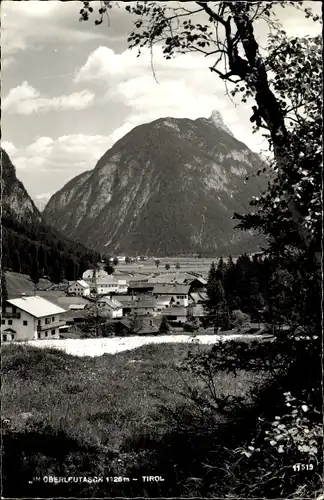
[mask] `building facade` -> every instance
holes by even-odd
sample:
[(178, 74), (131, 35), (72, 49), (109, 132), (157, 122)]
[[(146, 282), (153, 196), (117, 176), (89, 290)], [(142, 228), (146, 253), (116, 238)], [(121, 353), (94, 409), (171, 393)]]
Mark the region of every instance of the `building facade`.
[(77, 296), (82, 296), (87, 297), (85, 296), (90, 296), (90, 287), (88, 283), (87, 283), (83, 280), (78, 280), (69, 284), (67, 291), (69, 294)]
[(59, 327), (65, 324), (62, 316), (66, 311), (58, 306), (43, 298), (38, 296), (33, 296), (7, 300), (3, 306), (1, 324), (1, 337), (3, 342), (10, 341), (22, 341), (51, 338), (59, 338)]
[(169, 302), (170, 306), (180, 306), (187, 307), (189, 302), (189, 293), (190, 285), (176, 284), (159, 284), (155, 286), (153, 292), (153, 296), (156, 297), (159, 303), (165, 302)]

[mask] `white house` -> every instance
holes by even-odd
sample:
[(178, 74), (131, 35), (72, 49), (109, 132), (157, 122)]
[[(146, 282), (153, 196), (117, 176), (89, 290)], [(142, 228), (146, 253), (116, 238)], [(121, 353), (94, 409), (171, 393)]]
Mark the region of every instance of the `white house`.
[(111, 293), (127, 293), (128, 287), (127, 281), (116, 278), (114, 275), (109, 275), (104, 278), (99, 278), (94, 282), (92, 284), (89, 282), (91, 289), (95, 289), (98, 295), (108, 295)]
[(98, 301), (98, 306), (99, 314), (107, 315), (111, 318), (121, 318), (123, 315), (123, 311), (122, 304), (113, 298), (103, 297)]
[(2, 341), (19, 340), (29, 340), (51, 338), (59, 338), (59, 327), (63, 326), (66, 322), (62, 320), (62, 314), (66, 312), (64, 309), (41, 297), (37, 296), (27, 296), (19, 298), (8, 300), (4, 303), (2, 311), (1, 328), (1, 335)]
[(190, 285), (180, 284), (158, 284), (154, 286), (153, 292), (153, 296), (157, 298), (159, 303), (164, 302), (168, 302), (172, 306), (180, 306), (187, 307), (189, 300), (189, 293)]
[(83, 280), (76, 280), (78, 281), (71, 282), (68, 287), (67, 290), (68, 293), (71, 294), (78, 296), (90, 296), (90, 287), (88, 283)]
[[(82, 275), (82, 280), (88, 281), (89, 280), (93, 280), (94, 276), (94, 269), (87, 269)], [(99, 278), (104, 278), (108, 276), (108, 273), (103, 269), (100, 268), (96, 270), (96, 277)]]

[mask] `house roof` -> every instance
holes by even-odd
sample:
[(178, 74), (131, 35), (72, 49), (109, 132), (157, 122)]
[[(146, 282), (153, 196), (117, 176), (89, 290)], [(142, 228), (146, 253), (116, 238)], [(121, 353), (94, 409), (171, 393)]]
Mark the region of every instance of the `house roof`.
[(156, 306), (156, 301), (154, 300), (131, 300), (128, 302), (124, 302), (123, 305), (124, 308), (135, 308), (133, 309), (140, 308), (155, 308)]
[(84, 280), (80, 279), (82, 280), (77, 280), (76, 283), (77, 283), (81, 286), (85, 288), (89, 288), (88, 282), (87, 284)]
[[(116, 277), (111, 275), (106, 276), (108, 277), (97, 278), (96, 282), (97, 286), (108, 284), (125, 285), (127, 284), (127, 281)], [(94, 284), (94, 282), (91, 283)]]
[(114, 299), (110, 299), (107, 297), (103, 297), (102, 299), (98, 300), (98, 304), (104, 304), (104, 306), (106, 306), (112, 309), (118, 309), (122, 308), (122, 304)]
[(201, 292), (197, 293), (191, 293), (190, 295), (194, 302), (202, 301), (206, 301), (208, 298), (206, 292)]
[(145, 288), (143, 289), (150, 288), (154, 289), (154, 284), (152, 283), (148, 283), (147, 281), (143, 282), (145, 281), (141, 282), (130, 282), (129, 285), (129, 289), (140, 289)]
[(81, 296), (75, 296), (67, 295), (69, 296), (62, 295), (62, 292), (53, 292), (49, 291), (51, 292), (40, 292), (39, 295), (40, 296), (61, 307), (65, 308), (69, 308), (70, 305), (82, 305), (86, 306), (92, 303), (91, 302), (91, 301)]
[(154, 286), (154, 290), (153, 293), (156, 294), (166, 294), (170, 295), (183, 294), (188, 294), (190, 287), (189, 285), (181, 284), (158, 284)]
[(6, 302), (20, 309), (37, 318), (59, 314), (67, 312), (66, 310), (39, 296), (33, 296), (29, 297), (24, 297), (15, 299), (11, 299)]
[(186, 317), (187, 315), (187, 309), (184, 307), (171, 307), (169, 308), (168, 308), (163, 311), (162, 312), (163, 315), (171, 316), (182, 316)]
[(202, 277), (198, 277), (192, 276), (188, 278), (186, 278), (185, 282), (189, 284), (191, 284), (197, 281), (202, 285), (206, 285), (207, 284), (207, 280)]
[(123, 303), (132, 301), (133, 300), (131, 295), (118, 295), (118, 301), (123, 304)]
[(161, 306), (165, 306), (170, 304), (171, 299), (169, 297), (168, 299), (166, 298), (161, 297), (157, 299), (157, 307)]

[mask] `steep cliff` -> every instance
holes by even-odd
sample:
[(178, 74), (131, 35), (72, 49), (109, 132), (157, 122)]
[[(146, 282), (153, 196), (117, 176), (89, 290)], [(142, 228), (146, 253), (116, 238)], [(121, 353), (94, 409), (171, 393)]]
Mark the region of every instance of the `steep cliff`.
[(2, 218), (1, 222), (2, 228), (2, 258), (1, 265), (3, 269), (31, 275), (40, 277), (46, 275), (56, 282), (60, 281), (64, 278), (72, 280), (99, 259), (99, 255), (85, 248), (82, 244), (71, 241), (61, 234), (54, 228), (46, 224), (27, 192), (23, 184), (17, 178), (15, 169), (7, 153), (1, 148), (1, 179), (2, 201)]
[(33, 201), (28, 194), (24, 186), (17, 178), (15, 169), (6, 151), (1, 148), (1, 178), (2, 200), (2, 215), (13, 217), (19, 221), (25, 220), (30, 223), (36, 223), (41, 221), (41, 216)]

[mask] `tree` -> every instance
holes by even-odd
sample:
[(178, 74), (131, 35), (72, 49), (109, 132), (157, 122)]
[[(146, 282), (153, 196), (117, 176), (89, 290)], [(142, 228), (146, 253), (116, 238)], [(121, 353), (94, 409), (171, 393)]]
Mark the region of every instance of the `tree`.
[(19, 251), (16, 249), (12, 252), (11, 257), (12, 267), (13, 271), (20, 273), (21, 271), (21, 259)]
[(163, 315), (159, 329), (159, 333), (161, 334), (165, 334), (169, 333), (170, 329), (170, 326), (165, 315), (164, 317)]
[(2, 268), (1, 275), (1, 301), (2, 303), (7, 300), (8, 300), (8, 295), (6, 278), (4, 270)]
[(119, 262), (118, 258), (116, 256), (113, 260), (113, 264), (116, 268)]
[(232, 322), (234, 327), (241, 327), (249, 324), (250, 322), (250, 318), (248, 314), (246, 314), (239, 310), (234, 310), (232, 313)]
[(170, 264), (166, 263), (168, 264), (165, 264), (165, 268), (166, 270), (170, 270)]
[(229, 317), (229, 313), (224, 289), (221, 280), (219, 279), (215, 264), (216, 263), (212, 262), (207, 282), (207, 295), (208, 299), (205, 305), (206, 316), (207, 324), (213, 324), (216, 331), (220, 328), (228, 329), (230, 325)]
[(226, 265), (222, 257), (219, 260), (217, 267), (217, 273), (218, 279), (220, 279), (223, 283), (226, 271)]
[(134, 314), (133, 314), (130, 321), (129, 332), (131, 334), (135, 335), (141, 326), (141, 322), (140, 319), (136, 313)]
[(131, 263), (131, 258), (128, 256), (126, 256), (125, 259), (125, 263), (127, 264)]
[(157, 268), (157, 270), (160, 264), (160, 260), (159, 259), (155, 259), (155, 261), (154, 261)]
[(180, 265), (179, 263), (176, 263), (175, 267), (178, 271), (179, 270), (181, 266)]
[(108, 261), (104, 266), (104, 271), (105, 271), (109, 274), (107, 275), (112, 275), (114, 272), (114, 266)]
[[(274, 343), (269, 345), (250, 346), (226, 344), (213, 349), (209, 359), (215, 369), (253, 369), (257, 366), (264, 370), (276, 371), (277, 375), (258, 398), (266, 403), (255, 416), (256, 432), (262, 452), (255, 461), (271, 464), (272, 469), (280, 470), (280, 476), (274, 473), (263, 482), (259, 481), (260, 473), (256, 466), (256, 481), (260, 486), (254, 487), (253, 493), (239, 496), (266, 496), (261, 488), (269, 486), (270, 497), (282, 496), (283, 483), (288, 487), (291, 498), (299, 494), (298, 485), (305, 496), (305, 490), (301, 474), (297, 477), (279, 456), (282, 449), (268, 442), (265, 433), (269, 432), (265, 423), (273, 421), (272, 428), (276, 428), (274, 414), (284, 419), (287, 415), (286, 396), (292, 394), (307, 409), (301, 420), (309, 419), (309, 424), (318, 424), (322, 408), (320, 383), (321, 371), (320, 268), (321, 220), (322, 100), (322, 67), (320, 38), (288, 38), (276, 21), (274, 6), (286, 6), (287, 2), (221, 2), (195, 2), (194, 6), (185, 4), (142, 2), (126, 5), (126, 9), (137, 17), (134, 30), (128, 38), (130, 46), (151, 52), (158, 43), (162, 44), (164, 56), (168, 59), (189, 52), (198, 52), (209, 59), (214, 58), (208, 68), (224, 82), (228, 96), (240, 95), (243, 102), (254, 101), (250, 120), (254, 130), (264, 129), (272, 159), (264, 168), (268, 173), (269, 187), (261, 197), (252, 201), (253, 211), (245, 215), (236, 214), (240, 228), (262, 231), (268, 238), (270, 245), (268, 257), (291, 275), (294, 287), (285, 287), (286, 298), (291, 300), (294, 325), (288, 333), (278, 335)], [(261, 53), (253, 28), (261, 22), (266, 22), (272, 29), (266, 49)], [(85, 3), (80, 16), (87, 20), (91, 12), (89, 3)], [(295, 446), (296, 455), (289, 454), (295, 462), (303, 462), (302, 452)], [(209, 291), (222, 298), (221, 286), (215, 282), (213, 292), (210, 284)], [(100, 13), (99, 25), (111, 2), (103, 2)], [(289, 2), (290, 8), (301, 8), (301, 2)], [(243, 292), (244, 279), (238, 281), (238, 292)], [(305, 9), (306, 16), (318, 20), (309, 9)], [(256, 448), (252, 446), (245, 456), (249, 459)], [(241, 262), (238, 267), (242, 278), (244, 267)], [(207, 362), (195, 363), (200, 370)], [(276, 399), (272, 398), (269, 405), (269, 394), (276, 394)], [(249, 293), (251, 298), (251, 281), (244, 280), (250, 286)], [(289, 424), (288, 429), (301, 435)], [(278, 299), (279, 312), (283, 306)], [(260, 289), (265, 290), (266, 286), (263, 282)], [(277, 448), (278, 460), (274, 462)], [(269, 453), (272, 460), (266, 462)]]
[(38, 262), (38, 257), (36, 253), (34, 253), (32, 257), (30, 274), (30, 278), (31, 280), (34, 284), (34, 293), (35, 293), (41, 277), (41, 275)]
[[(310, 116), (320, 114), (321, 104), (321, 66), (320, 39), (288, 40), (277, 19), (274, 6), (286, 7), (286, 2), (219, 2), (213, 4), (198, 2), (188, 8), (153, 2), (138, 2), (126, 5), (126, 11), (138, 17), (128, 38), (129, 48), (137, 47), (139, 56), (144, 50), (149, 50), (153, 56), (154, 45), (161, 44), (164, 57), (170, 59), (177, 55), (195, 51), (214, 62), (209, 68), (224, 82), (228, 95), (240, 93), (243, 102), (254, 100), (253, 112), (250, 119), (256, 129), (264, 128), (274, 156), (274, 167), (278, 181), (275, 189), (280, 191), (279, 202), (272, 196), (272, 210), (281, 205), (281, 220), (289, 220), (303, 243), (308, 247), (320, 220), (321, 214), (320, 193), (310, 186), (315, 175), (310, 170), (307, 155), (298, 161), (297, 171), (300, 166), (299, 181), (287, 189), (287, 181), (287, 171), (296, 170), (296, 143), (303, 141), (301, 131), (306, 131)], [(254, 26), (263, 21), (272, 31), (269, 37), (268, 55), (262, 55), (254, 33)], [(316, 22), (320, 19), (309, 8), (303, 9), (302, 2), (289, 2), (289, 6), (303, 11)], [(105, 1), (100, 4), (99, 15), (94, 24), (101, 24), (104, 16), (112, 6), (111, 2)], [(82, 20), (88, 20), (93, 11), (88, 2), (84, 2), (80, 12)], [(315, 134), (320, 133), (321, 121), (312, 118)], [(300, 189), (309, 191), (310, 195), (305, 202), (301, 202)], [(308, 210), (304, 210), (309, 198), (312, 202)], [(275, 80), (271, 76), (271, 70), (277, 74)], [(297, 112), (297, 124), (295, 128), (293, 122)], [(297, 126), (299, 138), (294, 141)], [(315, 257), (319, 263), (320, 257), (317, 251)], [(234, 89), (230, 91), (228, 87), (234, 85)], [(300, 101), (300, 90), (304, 95)], [(317, 149), (317, 155), (321, 156), (321, 151)], [(297, 91), (290, 91), (293, 86)]]

